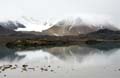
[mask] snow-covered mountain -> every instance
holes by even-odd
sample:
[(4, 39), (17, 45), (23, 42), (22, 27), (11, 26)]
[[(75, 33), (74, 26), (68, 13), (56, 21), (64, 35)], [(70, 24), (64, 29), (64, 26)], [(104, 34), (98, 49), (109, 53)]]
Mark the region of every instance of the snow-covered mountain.
[(108, 19), (104, 17), (104, 18), (100, 16), (90, 17), (84, 17), (80, 16), (74, 17), (56, 18), (44, 19), (39, 18), (35, 19), (31, 17), (27, 17), (23, 16), (22, 17), (14, 19), (14, 21), (12, 18), (5, 21), (0, 21), (0, 26), (1, 26), (7, 29), (17, 31), (30, 31), (41, 32), (48, 35), (54, 35), (58, 36), (67, 35), (74, 35), (83, 34), (87, 34), (91, 32), (97, 31), (101, 29), (118, 30), (119, 30), (119, 27), (118, 27), (111, 22), (112, 21)]
[(73, 18), (74, 17), (70, 18), (62, 19), (57, 22), (50, 28), (44, 31), (43, 32), (43, 33), (51, 35), (61, 36), (66, 35), (75, 35), (84, 34), (88, 34), (88, 33), (97, 31), (101, 29), (117, 30), (119, 30), (119, 28), (117, 27), (111, 22), (106, 19), (99, 18), (95, 19), (97, 18), (93, 19), (95, 20), (83, 18), (79, 17)]

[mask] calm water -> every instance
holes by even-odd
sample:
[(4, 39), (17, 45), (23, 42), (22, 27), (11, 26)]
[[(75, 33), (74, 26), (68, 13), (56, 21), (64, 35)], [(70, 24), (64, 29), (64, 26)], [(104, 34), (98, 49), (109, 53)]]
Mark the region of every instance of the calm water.
[[(0, 63), (1, 65), (12, 64), (12, 65), (17, 64), (18, 66), (18, 68), (14, 70), (11, 70), (9, 69), (1, 73), (0, 76), (1, 78), (5, 76), (4, 75), (9, 78), (18, 78), (19, 75), (19, 78), (59, 78), (63, 77), (64, 78), (104, 78), (120, 78), (120, 70), (119, 72), (120, 66), (120, 48), (115, 46), (116, 47), (111, 47), (105, 46), (107, 47), (99, 46), (79, 46), (75, 45), (73, 46), (66, 46), (45, 48), (34, 50), (18, 51), (4, 47), (0, 47)], [(34, 68), (36, 69), (34, 71), (30, 70), (30, 69), (24, 72), (21, 72), (21, 66), (24, 64), (30, 65), (27, 67)], [(41, 71), (40, 68), (42, 67), (46, 68), (49, 70), (47, 71)], [(46, 67), (50, 65), (50, 69), (49, 67)], [(53, 72), (50, 71), (53, 70)]]

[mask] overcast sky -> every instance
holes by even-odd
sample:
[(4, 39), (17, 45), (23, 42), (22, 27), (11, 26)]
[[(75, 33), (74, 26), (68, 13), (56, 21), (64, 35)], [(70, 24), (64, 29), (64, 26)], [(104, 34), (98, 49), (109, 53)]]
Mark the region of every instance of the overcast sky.
[(119, 10), (120, 4), (120, 0), (0, 0), (0, 16), (26, 16), (39, 17), (43, 17), (45, 18), (55, 16), (61, 16), (83, 14), (96, 14), (107, 15), (111, 17), (118, 23), (119, 23), (120, 17), (120, 8)]

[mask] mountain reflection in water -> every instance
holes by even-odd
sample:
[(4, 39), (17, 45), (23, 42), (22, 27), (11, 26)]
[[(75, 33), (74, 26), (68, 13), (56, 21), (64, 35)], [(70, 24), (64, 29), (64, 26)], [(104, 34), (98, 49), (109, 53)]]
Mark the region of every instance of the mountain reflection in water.
[(75, 45), (71, 46), (64, 46), (45, 48), (37, 50), (22, 51), (18, 51), (11, 49), (9, 49), (5, 47), (0, 47), (0, 61), (13, 62), (21, 62), (25, 63), (28, 62), (32, 63), (37, 62), (37, 63), (46, 62), (52, 63), (54, 62), (58, 63), (56, 62), (74, 63), (81, 64), (85, 64), (87, 63), (88, 65), (96, 63), (97, 64), (105, 64), (114, 63), (112, 62), (118, 63), (118, 62), (120, 58), (120, 49), (118, 48), (106, 50), (102, 49), (88, 47), (82, 46)]

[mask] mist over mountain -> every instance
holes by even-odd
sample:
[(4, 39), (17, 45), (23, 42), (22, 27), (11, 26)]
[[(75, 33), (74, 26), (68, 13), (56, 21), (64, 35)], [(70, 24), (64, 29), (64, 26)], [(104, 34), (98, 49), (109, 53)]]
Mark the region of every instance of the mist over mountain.
[(89, 18), (85, 17), (69, 17), (52, 20), (48, 19), (47, 20), (37, 19), (26, 17), (22, 17), (18, 19), (12, 20), (9, 19), (5, 21), (0, 21), (0, 26), (2, 31), (2, 29), (5, 30), (0, 32), (3, 33), (7, 31), (10, 32), (10, 31), (13, 32), (13, 31), (16, 32), (20, 31), (21, 32), (26, 32), (30, 33), (29, 32), (33, 34), (33, 32), (36, 34), (35, 32), (37, 32), (37, 34), (42, 34), (40, 33), (47, 35), (59, 36), (70, 35), (89, 34), (87, 33), (95, 32), (102, 29), (106, 29), (114, 31), (118, 31), (119, 30), (119, 26), (113, 25), (115, 24), (106, 18), (102, 18), (104, 17), (96, 16), (98, 17), (93, 17)]
[(50, 35), (60, 36), (67, 35), (73, 35), (86, 34), (97, 31), (103, 29), (107, 29), (115, 31), (116, 31), (120, 29), (111, 22), (106, 19), (98, 18), (96, 19), (95, 17), (93, 21), (93, 17), (92, 19), (88, 19), (79, 17), (74, 17), (76, 18), (70, 18), (62, 19), (55, 23), (52, 27), (48, 29), (43, 31), (43, 33)]
[[(47, 30), (43, 31), (43, 33), (50, 35), (60, 36), (69, 35), (73, 35), (86, 34), (97, 31), (103, 29), (115, 30), (119, 30), (117, 28), (113, 27), (111, 26), (113, 25), (91, 25), (82, 24), (77, 26), (68, 25), (66, 26), (62, 25), (64, 26), (59, 26), (55, 25)], [(100, 26), (101, 26), (103, 27), (101, 28)]]

